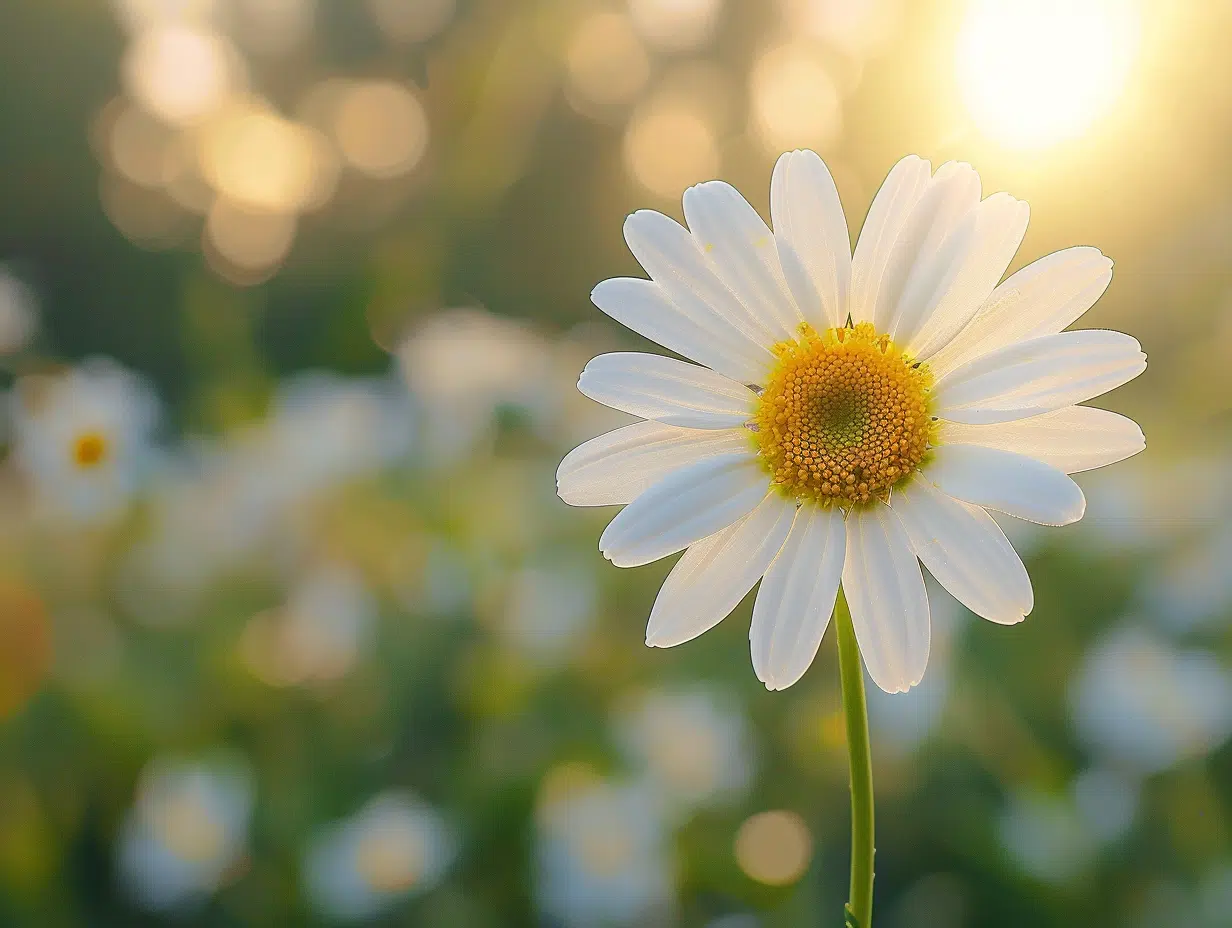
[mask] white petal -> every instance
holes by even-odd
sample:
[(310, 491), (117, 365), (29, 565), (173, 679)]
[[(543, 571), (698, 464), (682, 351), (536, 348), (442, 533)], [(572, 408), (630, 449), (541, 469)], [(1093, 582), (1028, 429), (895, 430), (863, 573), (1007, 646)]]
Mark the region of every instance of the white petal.
[(942, 244), (929, 258), (919, 260), (911, 267), (895, 305), (887, 309), (881, 302), (878, 306), (879, 321), (894, 339), (905, 345), (916, 333), (942, 299), (955, 285), (966, 255), (975, 250), (978, 215), (974, 209), (967, 213)]
[(693, 430), (648, 421), (633, 424), (601, 435), (578, 446), (563, 459), (557, 471), (558, 494), (563, 501), (574, 506), (625, 505), (673, 471), (714, 455), (748, 451), (752, 437), (747, 429), (719, 430)]
[(942, 421), (939, 440), (945, 444), (972, 444), (1015, 452), (1045, 462), (1069, 475), (1112, 464), (1134, 455), (1145, 448), (1145, 440), (1141, 430), (1133, 420), (1110, 411), (1084, 406), (1070, 406), (1036, 416), (1009, 422), (978, 425)]
[(602, 281), (592, 290), (591, 299), (598, 308), (617, 321), (654, 342), (743, 383), (762, 383), (767, 367), (764, 359), (750, 349), (750, 342), (724, 318), (713, 312), (696, 318), (686, 313), (669, 298), (661, 286), (652, 281), (635, 278), (616, 278)]
[(898, 517), (884, 503), (876, 502), (871, 505), (853, 510), (847, 518), (847, 548), (842, 580), (859, 646), (868, 672), (877, 686), (888, 693), (903, 692), (921, 681), (927, 664), (930, 640), (929, 606), (920, 566)]
[(750, 359), (769, 368), (775, 361), (768, 348), (779, 340), (763, 322), (759, 315), (746, 308), (717, 275), (714, 265), (688, 230), (667, 216), (651, 210), (640, 210), (627, 217), (624, 227), (625, 239), (631, 251), (647, 272), (681, 310), (695, 320), (716, 314), (732, 325), (746, 341)]
[(898, 515), (916, 554), (932, 574), (953, 596), (974, 613), (999, 624), (1017, 624), (1031, 611), (1034, 601), (1030, 579), (1021, 560), (1001, 529), (988, 513), (981, 508), (952, 498), (934, 487), (926, 480), (916, 476), (903, 487), (896, 488), (891, 499), (891, 508)]
[(973, 237), (943, 292), (938, 294), (919, 316), (919, 324), (911, 329), (901, 325), (895, 336), (916, 358), (926, 359), (953, 339), (978, 311), (995, 287), (1013, 258), (1025, 234), (1029, 219), (1029, 205), (1004, 193), (997, 193), (984, 200), (973, 211), (975, 222)]
[(1060, 470), (1035, 459), (1003, 450), (972, 445), (955, 444), (936, 448), (922, 475), (943, 492), (958, 499), (1044, 525), (1064, 525), (1080, 520), (1085, 510), (1085, 499), (1080, 487)]
[(704, 253), (709, 256), (717, 274), (751, 314), (757, 315), (765, 327), (781, 340), (794, 338), (801, 317), (784, 279), (774, 238), (766, 224), (735, 188), (723, 181), (711, 181), (688, 188), (684, 193), (683, 207), (688, 227)]
[[(887, 261), (877, 296), (872, 319), (878, 331), (897, 337), (896, 331), (907, 309), (903, 296), (929, 289), (921, 281), (937, 280), (944, 276), (944, 271), (966, 245), (973, 229), (965, 222), (974, 219), (968, 215), (979, 203), (980, 188), (978, 175), (969, 165), (950, 162), (941, 167), (925, 189), (900, 230)], [(943, 254), (946, 258), (939, 268), (934, 259)], [(956, 241), (952, 236), (957, 230), (960, 234)]]
[(729, 527), (690, 546), (668, 575), (656, 599), (648, 624), (646, 643), (654, 647), (672, 647), (697, 637), (717, 624), (735, 608), (766, 571), (787, 538), (795, 515), (795, 503), (776, 493), (771, 493), (749, 515)]
[(900, 160), (889, 173), (873, 201), (864, 222), (852, 260), (850, 301), (848, 309), (854, 322), (871, 322), (885, 269), (899, 232), (929, 180), (931, 169), (929, 162), (912, 155)]
[(676, 552), (726, 527), (752, 511), (769, 493), (769, 478), (751, 453), (733, 453), (714, 456), (673, 472), (637, 497), (610, 522), (599, 540), (600, 551), (618, 567), (629, 567), (642, 565)]
[(1051, 254), (1021, 269), (994, 290), (967, 326), (929, 358), (929, 365), (936, 377), (941, 378), (965, 363), (991, 351), (1026, 339), (1060, 332), (1086, 312), (1105, 291), (1112, 277), (1112, 261), (1090, 246), (1079, 246)]
[(771, 690), (782, 690), (797, 682), (813, 661), (831, 618), (845, 559), (846, 536), (842, 512), (807, 504), (798, 512), (790, 535), (765, 577), (759, 590), (753, 612), (750, 634), (752, 661), (757, 677)]
[(585, 395), (605, 405), (640, 417), (686, 428), (723, 429), (742, 426), (752, 416), (756, 394), (745, 386), (708, 369), (663, 356), (630, 352), (618, 352), (598, 356), (588, 363), (579, 380), (578, 389)]
[(933, 391), (937, 414), (944, 419), (975, 424), (1006, 421), (1032, 416), (1094, 398), (1138, 376), (1146, 368), (1146, 359), (1137, 340), (1122, 333), (1104, 330), (1079, 330), (1034, 338), (988, 353), (961, 367), (937, 383)]
[[(814, 151), (796, 151), (783, 153), (776, 164), (771, 182), (771, 213), (775, 236), (783, 269), (804, 319), (819, 331), (843, 325), (846, 319), (851, 270), (851, 248), (848, 228), (835, 183), (823, 160)], [(797, 269), (805, 271), (803, 277), (793, 273)]]

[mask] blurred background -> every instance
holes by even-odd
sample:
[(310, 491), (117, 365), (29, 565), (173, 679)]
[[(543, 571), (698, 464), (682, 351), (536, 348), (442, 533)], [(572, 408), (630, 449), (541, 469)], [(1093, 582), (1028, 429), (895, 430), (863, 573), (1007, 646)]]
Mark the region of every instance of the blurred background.
[(677, 215), (685, 186), (721, 175), (767, 215), (770, 169), (781, 150), (812, 146), (828, 160), (855, 230), (885, 172), (903, 154), (971, 161), (985, 185), (1029, 200), (1034, 218), (1014, 268), (1061, 247), (1092, 243), (1117, 261), (1113, 286), (1082, 323), (1133, 332), (1151, 356), (1151, 369), (1104, 404), (1139, 420), (1151, 444), (1137, 459), (1078, 478), (1090, 498), (1084, 522), (1047, 533), (1007, 523), (1036, 583), (1035, 613), (1012, 630), (980, 622), (935, 590), (933, 656), (924, 684), (907, 696), (870, 695), (879, 806), (877, 924), (886, 928), (1232, 926), (1232, 174), (1232, 3), (1115, 0), (521, 0), (5, 0), (0, 6), (0, 358), (5, 455), (0, 468), (0, 925), (336, 925), (760, 928), (838, 924), (847, 881), (848, 796), (833, 635), (802, 683), (767, 694), (749, 667), (747, 603), (710, 635), (667, 653), (643, 647), (644, 623), (667, 563), (620, 572), (595, 550), (609, 511), (571, 510), (554, 497), (554, 468), (567, 449), (618, 421), (573, 388), (584, 361), (605, 349), (645, 346), (588, 304), (593, 284), (639, 271), (620, 237), (623, 216), (643, 206)]

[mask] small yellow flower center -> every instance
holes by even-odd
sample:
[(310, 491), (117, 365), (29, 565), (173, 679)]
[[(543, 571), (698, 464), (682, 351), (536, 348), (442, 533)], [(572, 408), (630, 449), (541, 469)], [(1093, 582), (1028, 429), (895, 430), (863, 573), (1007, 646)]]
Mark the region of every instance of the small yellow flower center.
[(357, 868), (361, 876), (377, 892), (391, 893), (400, 892), (410, 888), (418, 881), (425, 863), (423, 852), (413, 837), (400, 830), (389, 828), (379, 828), (362, 837), (357, 850)]
[(928, 451), (935, 431), (927, 403), (931, 378), (927, 368), (904, 355), (886, 335), (878, 335), (870, 323), (832, 329), (820, 334), (805, 324), (799, 341), (782, 342), (774, 348), (779, 360), (763, 390), (753, 422), (761, 460), (782, 492), (798, 499), (810, 499), (820, 504), (848, 506), (886, 497), (892, 487), (918, 469)]
[(106, 436), (99, 432), (91, 431), (79, 434), (73, 439), (71, 451), (72, 458), (77, 467), (87, 470), (100, 465), (107, 457), (109, 445)]

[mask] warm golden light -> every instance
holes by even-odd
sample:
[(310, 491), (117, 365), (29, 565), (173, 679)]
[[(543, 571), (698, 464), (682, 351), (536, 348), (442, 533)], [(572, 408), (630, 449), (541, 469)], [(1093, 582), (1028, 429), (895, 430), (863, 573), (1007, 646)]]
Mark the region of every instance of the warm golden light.
[(958, 74), (966, 105), (982, 130), (1002, 143), (1019, 148), (1040, 148), (1079, 135), (1115, 101), (1127, 78), (1137, 42), (1138, 11), (1132, 0), (972, 0), (957, 46)]
[(447, 25), (455, 14), (456, 0), (367, 0), (368, 11), (379, 28), (392, 40), (405, 43), (422, 42), (437, 34)]
[(293, 215), (256, 210), (220, 198), (209, 211), (205, 226), (205, 235), (219, 256), (243, 271), (255, 271), (273, 267), (283, 260), (289, 251), (295, 236), (296, 220)]
[(638, 30), (649, 42), (663, 49), (677, 51), (693, 49), (705, 44), (713, 35), (721, 12), (722, 0), (628, 0), (629, 11)]
[(683, 100), (669, 96), (651, 100), (636, 110), (627, 127), (623, 147), (625, 164), (630, 174), (649, 191), (666, 199), (677, 199), (688, 185), (713, 178), (718, 173), (720, 158), (717, 141), (711, 127), (696, 107)]
[(126, 53), (123, 68), (125, 84), (130, 94), (157, 117), (173, 124), (186, 124), (199, 121), (217, 109), (243, 82), (239, 57), (229, 40), (214, 32), (172, 26), (145, 31), (133, 41)]
[(735, 839), (734, 852), (738, 865), (751, 878), (767, 885), (787, 885), (799, 879), (812, 859), (812, 840), (809, 830), (799, 815), (788, 810), (774, 810), (753, 815), (742, 824)]
[(824, 148), (838, 136), (842, 127), (842, 113), (839, 89), (826, 66), (812, 45), (790, 42), (765, 51), (757, 60), (750, 75), (750, 100), (755, 130), (768, 150), (775, 153), (797, 147)]
[(246, 103), (230, 107), (209, 125), (203, 134), (200, 157), (204, 176), (213, 188), (232, 201), (259, 210), (280, 213), (296, 213), (314, 199), (318, 172), (318, 150), (310, 130), (284, 119), (262, 105)]
[(374, 178), (386, 179), (405, 175), (418, 164), (427, 149), (429, 138), (429, 123), (422, 105), (413, 93), (403, 85), (392, 81), (375, 81), (348, 85), (338, 102), (334, 118), (334, 130), (339, 147), (346, 161), (357, 170)]
[(577, 108), (584, 111), (591, 105), (604, 106), (624, 104), (634, 99), (647, 83), (651, 73), (650, 59), (628, 17), (616, 12), (604, 11), (593, 14), (580, 24), (569, 41), (566, 56), (569, 100)]

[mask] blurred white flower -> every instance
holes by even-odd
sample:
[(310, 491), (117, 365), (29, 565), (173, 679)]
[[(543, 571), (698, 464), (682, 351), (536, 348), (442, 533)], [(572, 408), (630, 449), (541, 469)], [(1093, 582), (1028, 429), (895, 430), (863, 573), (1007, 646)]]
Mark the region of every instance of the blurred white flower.
[(420, 410), (427, 455), (439, 461), (452, 461), (494, 437), (496, 415), (502, 408), (520, 410), (537, 423), (547, 422), (558, 396), (550, 380), (551, 364), (550, 344), (523, 323), (472, 309), (455, 309), (434, 316), (407, 339), (398, 350), (402, 370)]
[(13, 354), (24, 348), (37, 328), (37, 300), (33, 291), (25, 282), (5, 266), (0, 265), (0, 356)]
[(410, 794), (390, 791), (377, 795), (352, 816), (324, 828), (313, 841), (304, 859), (305, 888), (313, 904), (327, 917), (349, 921), (365, 920), (437, 885), (457, 854), (457, 837), (438, 812)]
[(11, 412), (15, 461), (35, 486), (41, 499), (52, 511), (84, 521), (101, 521), (117, 514), (137, 488), (149, 465), (151, 453), (150, 436), (159, 412), (153, 392), (140, 378), (108, 360), (91, 359), (59, 376), (34, 375), (21, 378), (13, 391)]
[(1054, 794), (1028, 789), (1015, 793), (1001, 817), (999, 827), (1002, 844), (1021, 869), (1043, 883), (1062, 884), (1076, 881), (1099, 851), (1123, 837), (1133, 825), (1139, 807), (1140, 789), (1136, 779), (1112, 768), (1097, 766), (1084, 771), (1071, 782), (1067, 793)]
[(593, 571), (575, 559), (566, 558), (553, 563), (523, 566), (507, 577), (504, 592), (502, 631), (521, 652), (541, 666), (559, 666), (574, 656), (594, 622), (598, 595)]
[(648, 785), (663, 797), (667, 808), (684, 812), (704, 803), (738, 798), (749, 786), (755, 767), (747, 721), (733, 700), (705, 686), (653, 689), (634, 696), (620, 709), (615, 720), (616, 734), (631, 762), (645, 775)]
[(1182, 759), (1203, 755), (1222, 744), (1232, 733), (1232, 677), (1209, 652), (1198, 650), (1179, 651), (1146, 631), (1129, 625), (1113, 631), (1091, 649), (1070, 688), (1072, 718), (1079, 735), (1095, 750), (1110, 761), (1147, 775), (1168, 768)]
[(300, 496), (381, 470), (408, 453), (413, 440), (413, 419), (404, 390), (386, 378), (350, 379), (322, 372), (311, 372), (291, 378), (280, 388), (271, 415), (264, 425), (237, 446), (236, 453), (271, 485), (266, 487), (273, 501), (290, 503)]
[(141, 775), (135, 804), (120, 830), (118, 853), (119, 874), (126, 888), (141, 905), (152, 910), (172, 909), (198, 902), (217, 889), (229, 870), (239, 862), (244, 851), (253, 798), (253, 782), (248, 766), (234, 757), (223, 756), (200, 762), (166, 758), (152, 762)]
[(421, 610), (433, 615), (446, 616), (456, 615), (469, 607), (472, 600), (472, 581), (469, 568), (463, 553), (445, 537), (433, 537), (430, 542), (420, 585), (406, 590), (402, 597), (403, 603), (412, 609)]
[(1094, 839), (1083, 827), (1069, 802), (1064, 798), (1033, 791), (1023, 791), (1012, 798), (1000, 821), (999, 829), (1002, 845), (1022, 870), (1039, 881), (1052, 884), (1063, 884), (1080, 878), (1095, 849)]
[(1114, 769), (1103, 767), (1094, 767), (1081, 773), (1071, 785), (1075, 807), (1081, 820), (1091, 835), (1100, 842), (1109, 843), (1121, 838), (1132, 826), (1137, 813), (1140, 800), (1140, 786), (1136, 780)]
[(119, 576), (119, 594), (132, 613), (156, 625), (176, 620), (185, 600), (201, 592), (218, 573), (242, 564), (255, 554), (269, 555), (272, 541), (296, 536), (295, 519), (308, 499), (349, 481), (362, 479), (396, 463), (412, 446), (413, 421), (404, 389), (392, 378), (352, 379), (313, 372), (290, 379), (282, 386), (267, 419), (243, 428), (219, 443), (189, 442), (167, 463), (152, 487), (152, 516), (149, 531), (128, 554)]
[(536, 900), (542, 914), (572, 928), (599, 926), (656, 924), (674, 909), (673, 867), (668, 850), (668, 837), (658, 804), (644, 787), (575, 776), (568, 768), (545, 780), (538, 816)]
[(1232, 530), (1225, 516), (1214, 521), (1213, 529), (1176, 546), (1165, 555), (1152, 560), (1141, 593), (1144, 604), (1151, 615), (1160, 618), (1165, 625), (1183, 631), (1207, 625), (1225, 616), (1232, 606), (1232, 573), (1226, 565), (1232, 564)]
[(316, 566), (300, 578), (283, 607), (258, 614), (247, 624), (240, 641), (240, 652), (247, 666), (258, 678), (274, 686), (324, 682), (340, 678), (353, 668), (371, 638), (376, 615), (376, 605), (362, 578), (353, 570), (342, 565)]

